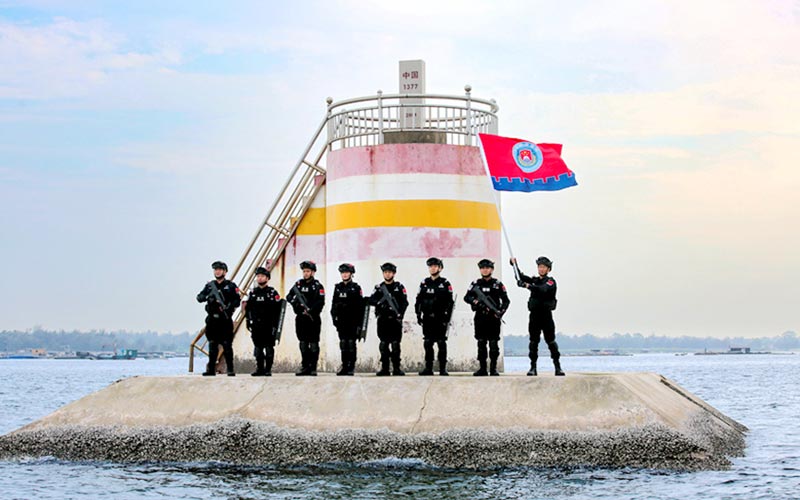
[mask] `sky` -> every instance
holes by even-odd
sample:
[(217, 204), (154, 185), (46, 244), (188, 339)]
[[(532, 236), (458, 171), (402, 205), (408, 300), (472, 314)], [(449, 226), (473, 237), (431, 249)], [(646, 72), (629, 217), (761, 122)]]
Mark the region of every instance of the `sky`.
[[(630, 1), (366, 2), (347, 1), (249, 2), (0, 0), (0, 254), (7, 286), (0, 288), (0, 329), (25, 329), (37, 325), (52, 329), (197, 330), (203, 317), (193, 297), (208, 278), (211, 260), (236, 260), (325, 112), (325, 100), (396, 91), (399, 59), (425, 59), (428, 92), (460, 95), (468, 82), (476, 97), (497, 99), (501, 135), (564, 143), (564, 156), (581, 185), (558, 193), (503, 194), (503, 214), (520, 267), (532, 273), (537, 255), (551, 256), (559, 286), (558, 331), (569, 333), (769, 337), (800, 328), (800, 50), (800, 1)], [(525, 332), (525, 310), (521, 306), (509, 313), (507, 333)], [(512, 301), (524, 304), (522, 290), (512, 290)]]

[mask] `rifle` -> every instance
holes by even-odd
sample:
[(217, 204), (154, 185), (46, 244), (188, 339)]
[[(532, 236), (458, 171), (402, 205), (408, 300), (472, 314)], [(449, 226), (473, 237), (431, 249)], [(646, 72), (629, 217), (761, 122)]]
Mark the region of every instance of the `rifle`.
[(299, 302), (303, 309), (303, 314), (307, 316), (312, 319), (314, 319), (310, 312), (310, 309), (308, 305), (304, 296), (298, 287), (296, 283), (289, 292), (294, 292), (294, 298)]
[(279, 302), (279, 306), (280, 310), (279, 313), (278, 322), (275, 328), (275, 339), (277, 343), (280, 343), (284, 321), (286, 309), (286, 300), (282, 299)]
[(227, 306), (219, 290), (216, 285), (216, 281), (211, 281), (207, 284), (211, 291), (211, 295), (215, 301), (219, 304), (223, 314), (226, 319), (230, 319), (227, 313)]
[(471, 291), (475, 294), (479, 302), (485, 307), (497, 316), (501, 320), (504, 313), (500, 311), (492, 299), (484, 294), (479, 285), (476, 284), (472, 287)]
[(370, 311), (371, 307), (369, 303), (365, 304), (364, 312), (361, 324), (359, 328), (358, 337), (359, 340), (366, 341), (366, 338), (369, 320)]
[(380, 284), (380, 288), (383, 294), (382, 299), (377, 303), (379, 304), (385, 301), (389, 307), (396, 316), (397, 321), (402, 324), (402, 319), (401, 315), (399, 311), (399, 307), (389, 291), (385, 283)]

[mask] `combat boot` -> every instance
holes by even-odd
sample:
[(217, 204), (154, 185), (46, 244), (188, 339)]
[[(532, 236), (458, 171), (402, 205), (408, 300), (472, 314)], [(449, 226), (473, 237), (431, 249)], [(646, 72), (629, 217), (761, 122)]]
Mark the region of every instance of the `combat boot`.
[(317, 369), (320, 352), (319, 345), (318, 343), (310, 343), (309, 354), (309, 376), (317, 376)]
[(560, 364), (560, 360), (559, 359), (555, 359), (553, 360), (555, 371), (555, 376), (565, 376), (565, 374), (562, 369)]
[(390, 355), (389, 350), (388, 343), (384, 342), (380, 342), (379, 346), (380, 354), (381, 369), (375, 374), (378, 376), (388, 376), (391, 374), (389, 370), (389, 361)]
[(354, 376), (356, 361), (357, 352), (356, 349), (355, 341), (352, 341), (349, 349), (349, 353), (347, 369), (346, 376)]
[(347, 375), (348, 368), (349, 362), (349, 348), (347, 340), (342, 339), (340, 342), (341, 364), (340, 369), (336, 373), (337, 376), (342, 376)]
[(479, 365), (480, 365), (479, 369), (473, 373), (473, 376), (488, 376), (486, 359), (480, 359), (479, 361)]
[(250, 375), (256, 377), (265, 375), (265, 360), (264, 355), (260, 353), (256, 355), (256, 371)]
[(401, 358), (400, 346), (400, 342), (393, 342), (392, 344), (391, 359), (393, 368), (392, 373), (393, 376), (404, 376), (405, 372), (400, 368)]
[(491, 358), (490, 360), (490, 364), (489, 375), (494, 376), (498, 376), (500, 375), (498, 371), (497, 370), (497, 358)]
[(442, 376), (449, 376), (449, 374), (446, 369), (447, 361), (440, 361), (439, 364), (439, 375)]
[(268, 348), (267, 354), (265, 358), (264, 376), (272, 376), (271, 372), (274, 360), (274, 348)]
[(376, 374), (376, 376), (387, 376), (391, 375), (391, 373), (389, 369), (389, 361), (387, 360), (381, 362), (381, 368)]
[(310, 375), (309, 356), (309, 348), (306, 342), (300, 342), (301, 360), (301, 369), (294, 374), (297, 376), (306, 376)]
[(433, 362), (431, 361), (426, 360), (424, 369), (417, 374), (420, 376), (432, 376), (434, 375), (433, 368)]
[(538, 374), (537, 372), (536, 361), (531, 361), (531, 367), (529, 371), (527, 372), (527, 376), (537, 376)]

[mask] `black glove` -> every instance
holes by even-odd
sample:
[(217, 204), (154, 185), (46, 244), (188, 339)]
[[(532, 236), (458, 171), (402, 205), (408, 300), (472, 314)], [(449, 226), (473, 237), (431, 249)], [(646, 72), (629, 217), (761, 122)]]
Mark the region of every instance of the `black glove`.
[(522, 280), (518, 280), (517, 283), (518, 286), (521, 287), (525, 288), (529, 288), (529, 286), (526, 282)]

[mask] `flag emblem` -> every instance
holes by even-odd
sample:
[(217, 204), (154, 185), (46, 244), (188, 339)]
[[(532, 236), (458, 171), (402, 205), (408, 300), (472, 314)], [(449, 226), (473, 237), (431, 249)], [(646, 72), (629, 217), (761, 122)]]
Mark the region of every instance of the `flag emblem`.
[(487, 172), (490, 177), (495, 190), (528, 192), (537, 191), (554, 191), (577, 185), (575, 175), (567, 166), (561, 156), (562, 144), (536, 143), (528, 140), (487, 134), (479, 134), (480, 144)]
[(512, 153), (514, 160), (519, 168), (526, 173), (532, 173), (539, 169), (543, 163), (543, 155), (541, 150), (536, 144), (526, 141), (522, 141), (514, 145), (512, 149)]

